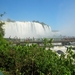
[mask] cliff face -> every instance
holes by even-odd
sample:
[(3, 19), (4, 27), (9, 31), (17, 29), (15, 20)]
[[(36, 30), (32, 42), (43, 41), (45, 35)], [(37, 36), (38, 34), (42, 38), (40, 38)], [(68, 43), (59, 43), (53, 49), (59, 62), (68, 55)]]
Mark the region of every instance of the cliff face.
[(19, 38), (29, 38), (30, 36), (30, 38), (34, 37), (37, 38), (50, 37), (52, 34), (51, 27), (47, 25), (42, 24), (35, 22), (21, 22), (18, 21), (14, 22), (5, 22), (5, 25), (3, 27), (5, 31), (5, 36), (3, 37), (7, 38), (11, 37), (12, 38), (16, 37)]

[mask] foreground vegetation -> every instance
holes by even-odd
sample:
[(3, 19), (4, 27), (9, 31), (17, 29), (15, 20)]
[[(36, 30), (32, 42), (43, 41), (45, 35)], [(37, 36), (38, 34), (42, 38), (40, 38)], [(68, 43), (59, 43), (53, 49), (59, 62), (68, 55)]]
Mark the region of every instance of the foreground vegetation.
[(28, 43), (23, 45), (15, 45), (11, 42), (8, 42), (3, 38), (4, 32), (2, 28), (3, 23), (1, 21), (0, 24), (0, 69), (4, 74), (5, 75), (75, 75), (75, 53), (73, 52), (72, 52), (71, 48), (68, 48), (66, 52), (66, 54), (62, 54), (59, 58), (58, 54), (55, 53), (57, 52), (53, 52), (53, 51), (49, 49), (50, 50), (45, 50), (47, 43), (50, 43), (49, 44), (49, 48), (53, 47), (52, 46), (52, 39), (48, 42), (46, 38), (45, 40), (44, 38), (44, 47), (40, 47), (36, 44), (31, 44), (33, 45), (29, 46)]

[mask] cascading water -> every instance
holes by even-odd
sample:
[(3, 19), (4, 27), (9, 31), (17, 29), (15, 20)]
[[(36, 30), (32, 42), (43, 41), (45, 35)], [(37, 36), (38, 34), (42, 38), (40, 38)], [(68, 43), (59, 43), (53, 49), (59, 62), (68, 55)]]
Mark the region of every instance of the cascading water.
[(11, 37), (12, 38), (16, 37), (19, 38), (30, 38), (28, 37), (33, 38), (33, 37), (37, 38), (50, 37), (52, 35), (51, 28), (51, 27), (47, 25), (43, 25), (39, 23), (33, 22), (21, 22), (18, 21), (14, 22), (5, 22), (5, 25), (3, 27), (5, 31), (5, 36), (3, 37), (7, 38)]

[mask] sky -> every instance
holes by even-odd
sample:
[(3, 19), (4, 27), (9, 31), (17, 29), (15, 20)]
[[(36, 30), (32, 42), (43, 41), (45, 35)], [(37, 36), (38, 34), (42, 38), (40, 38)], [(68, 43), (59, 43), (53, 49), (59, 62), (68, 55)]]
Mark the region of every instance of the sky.
[(58, 30), (62, 32), (62, 34), (66, 35), (70, 35), (75, 36), (75, 32), (74, 34), (75, 30), (75, 0), (0, 0), (0, 14), (4, 12), (5, 12), (7, 13), (3, 16), (2, 20), (3, 19), (5, 20), (9, 18), (16, 21), (34, 21), (32, 20), (43, 22), (46, 24), (51, 26), (52, 30)]

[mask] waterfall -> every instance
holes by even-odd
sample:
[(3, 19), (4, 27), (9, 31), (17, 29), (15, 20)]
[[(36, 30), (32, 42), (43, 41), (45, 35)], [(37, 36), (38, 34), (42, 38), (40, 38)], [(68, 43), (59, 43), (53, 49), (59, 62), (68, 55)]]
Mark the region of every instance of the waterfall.
[(12, 22), (6, 22), (5, 20), (5, 24), (3, 26), (5, 33), (4, 37), (7, 38), (11, 37), (12, 38), (16, 37), (19, 38), (30, 38), (28, 37), (33, 38), (33, 37), (37, 38), (50, 37), (52, 34), (51, 27), (47, 25), (43, 25), (39, 23), (35, 22), (22, 22), (18, 21)]

